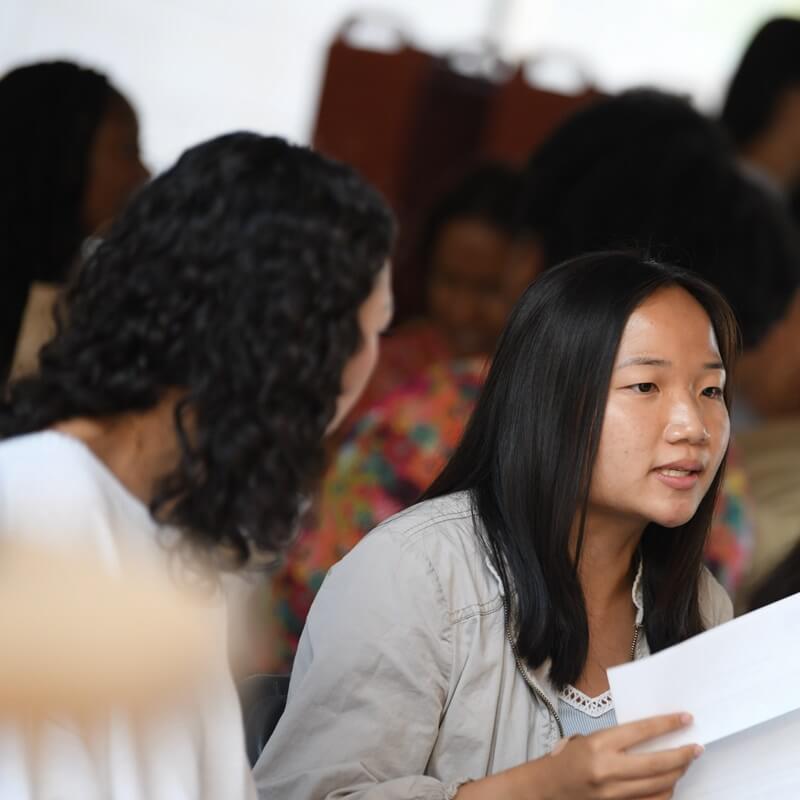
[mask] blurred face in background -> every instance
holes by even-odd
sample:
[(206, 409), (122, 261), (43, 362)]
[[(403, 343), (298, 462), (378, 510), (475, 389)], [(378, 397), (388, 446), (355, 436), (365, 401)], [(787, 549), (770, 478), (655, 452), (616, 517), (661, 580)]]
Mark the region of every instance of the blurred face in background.
[[(531, 248), (522, 245), (508, 233), (479, 218), (467, 217), (450, 221), (442, 227), (431, 251), (428, 302), (430, 316), (445, 336), (455, 356), (462, 357), (491, 354), (513, 306), (521, 293), (538, 272), (538, 262)], [(517, 277), (513, 285), (520, 287), (518, 291), (509, 291), (508, 273), (511, 268)]]
[(149, 173), (140, 158), (138, 121), (132, 108), (121, 95), (113, 94), (109, 102), (108, 108), (95, 132), (89, 153), (87, 178), (84, 198), (83, 219), (86, 232), (95, 233), (108, 225), (122, 209), (134, 191), (148, 179)]

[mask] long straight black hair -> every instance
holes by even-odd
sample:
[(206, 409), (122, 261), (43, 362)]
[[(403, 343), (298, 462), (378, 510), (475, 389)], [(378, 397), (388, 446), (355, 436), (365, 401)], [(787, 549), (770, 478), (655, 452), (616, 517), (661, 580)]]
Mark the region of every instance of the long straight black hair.
[[(732, 311), (717, 290), (692, 273), (627, 252), (602, 252), (580, 256), (546, 272), (527, 290), (515, 309), (500, 340), (487, 380), (462, 440), (447, 466), (425, 495), (426, 499), (464, 490), (470, 491), (481, 537), (501, 577), (507, 598), (512, 598), (518, 654), (535, 668), (551, 658), (550, 677), (558, 687), (577, 681), (585, 665), (589, 643), (587, 612), (569, 542), (574, 523), (579, 519), (579, 559), (592, 472), (600, 438), (610, 380), (621, 336), (631, 312), (656, 290), (681, 286), (705, 308), (715, 330), (722, 360), (729, 373), (738, 347), (738, 331)], [(646, 527), (641, 543), (646, 636), (654, 653), (704, 630), (697, 598), (703, 551), (725, 462), (691, 521), (669, 532), (653, 522)]]

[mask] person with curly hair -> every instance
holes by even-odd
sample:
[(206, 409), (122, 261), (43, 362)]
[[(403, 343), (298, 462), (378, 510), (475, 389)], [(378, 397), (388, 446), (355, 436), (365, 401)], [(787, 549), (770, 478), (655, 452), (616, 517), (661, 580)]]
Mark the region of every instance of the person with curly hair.
[(0, 292), (0, 384), (11, 371), (18, 374), (33, 369), (40, 346), (53, 334), (52, 308), (57, 289), (64, 283), (78, 259), (82, 242), (108, 224), (122, 209), (134, 191), (150, 176), (140, 159), (138, 121), (131, 104), (104, 74), (69, 62), (59, 61), (27, 65), (13, 70), (0, 79), (0, 265), (3, 286)]
[[(209, 141), (186, 152), (174, 166), (139, 192), (80, 271), (68, 293), (57, 336), (43, 348), (39, 373), (10, 384), (0, 405), (0, 537), (16, 537), (63, 548), (89, 546), (118, 571), (132, 555), (170, 574), (209, 577), (278, 552), (290, 539), (324, 464), (324, 438), (344, 418), (366, 383), (377, 356), (379, 334), (389, 325), (392, 309), (388, 257), (393, 237), (393, 219), (382, 198), (349, 168), (279, 139), (239, 132)], [(28, 797), (35, 782), (38, 797), (250, 797), (252, 792), (237, 700), (225, 656), (224, 605), (209, 602), (209, 622), (219, 653), (197, 702), (166, 709), (148, 724), (116, 715), (44, 729), (34, 751), (19, 729), (0, 734), (0, 785), (20, 787), (3, 797)]]

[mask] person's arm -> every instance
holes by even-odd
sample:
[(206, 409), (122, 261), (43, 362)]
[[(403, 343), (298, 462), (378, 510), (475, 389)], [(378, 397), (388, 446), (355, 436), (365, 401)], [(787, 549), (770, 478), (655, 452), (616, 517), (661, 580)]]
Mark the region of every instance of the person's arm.
[(651, 718), (615, 727), (587, 736), (577, 736), (565, 741), (553, 754), (465, 785), (457, 793), (456, 800), (592, 800), (622, 800), (626, 798), (647, 798), (654, 800), (671, 797), (676, 783), (685, 773), (692, 761), (702, 753), (702, 747), (691, 745), (653, 753), (639, 754), (627, 752), (636, 745), (684, 726), (691, 720), (687, 715), (675, 714)]
[(408, 551), (385, 530), (371, 534), (328, 575), (312, 607), (297, 653), (286, 711), (254, 770), (259, 797), (287, 800), (316, 800), (332, 796), (354, 800), (449, 800), (456, 794), (458, 781), (449, 786), (424, 773), (438, 735), (439, 725), (449, 695), (452, 654), (451, 630), (446, 601), (433, 568), (423, 554)]

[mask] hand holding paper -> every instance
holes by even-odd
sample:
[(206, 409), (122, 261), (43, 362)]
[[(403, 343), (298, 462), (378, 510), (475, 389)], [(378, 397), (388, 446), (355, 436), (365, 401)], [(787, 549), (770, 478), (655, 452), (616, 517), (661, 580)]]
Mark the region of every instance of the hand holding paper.
[(668, 712), (685, 711), (694, 715), (695, 725), (648, 743), (643, 749), (653, 751), (693, 742), (708, 745), (707, 752), (679, 785), (675, 796), (687, 800), (717, 797), (727, 800), (800, 797), (800, 603), (799, 594), (739, 618), (644, 660), (609, 669), (609, 679), (619, 724)]

